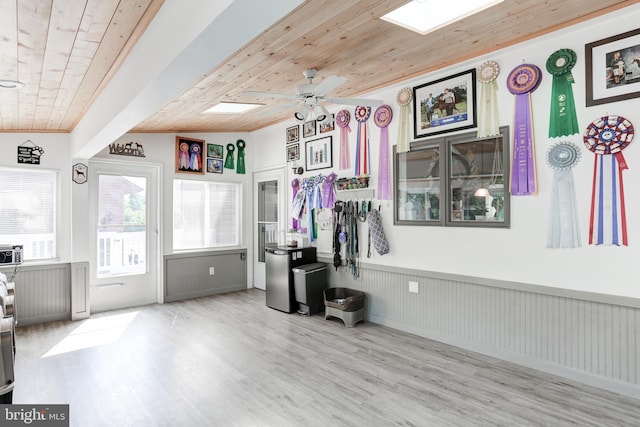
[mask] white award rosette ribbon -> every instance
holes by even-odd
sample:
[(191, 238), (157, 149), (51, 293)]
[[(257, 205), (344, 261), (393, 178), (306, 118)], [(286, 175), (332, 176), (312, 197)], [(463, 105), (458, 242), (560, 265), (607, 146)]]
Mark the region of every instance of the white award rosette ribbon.
[(478, 138), (483, 138), (500, 134), (499, 127), (499, 120), (498, 99), (497, 94), (498, 88), (497, 79), (500, 69), (498, 64), (494, 61), (486, 61), (477, 68), (478, 81), (480, 84), (480, 96), (478, 112), (478, 123), (477, 134)]
[(578, 146), (570, 142), (563, 141), (552, 146), (547, 153), (547, 162), (554, 171), (553, 176), (547, 243), (547, 248), (575, 248), (581, 246), (578, 213), (572, 169), (578, 162), (580, 158), (580, 152)]
[(413, 96), (410, 88), (402, 88), (397, 95), (397, 101), (399, 105), (399, 119), (398, 132), (397, 145), (396, 149), (397, 153), (410, 152), (410, 142), (411, 122), (410, 117), (412, 114), (412, 102)]

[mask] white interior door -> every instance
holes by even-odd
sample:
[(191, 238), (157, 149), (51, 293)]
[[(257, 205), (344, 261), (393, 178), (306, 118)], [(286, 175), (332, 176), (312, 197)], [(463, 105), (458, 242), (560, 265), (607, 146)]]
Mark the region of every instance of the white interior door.
[(254, 197), (254, 256), (253, 265), (254, 287), (261, 289), (266, 289), (265, 254), (265, 246), (284, 242), (286, 229), (286, 206), (284, 178), (284, 168), (254, 173), (253, 193)]
[(97, 312), (141, 305), (158, 302), (161, 295), (158, 270), (158, 215), (158, 167), (136, 164), (128, 164), (97, 161), (89, 163), (91, 241), (93, 250), (91, 266), (91, 285), (90, 300), (92, 312)]

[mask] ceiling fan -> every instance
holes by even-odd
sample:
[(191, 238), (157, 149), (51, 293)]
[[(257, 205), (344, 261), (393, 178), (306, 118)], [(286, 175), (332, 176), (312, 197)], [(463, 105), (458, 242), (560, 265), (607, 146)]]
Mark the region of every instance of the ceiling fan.
[(282, 98), (295, 100), (291, 103), (275, 107), (257, 114), (260, 116), (265, 116), (278, 113), (293, 107), (297, 108), (294, 114), (296, 120), (303, 123), (314, 119), (320, 122), (324, 121), (329, 117), (329, 113), (323, 103), (343, 104), (375, 107), (381, 105), (384, 101), (378, 100), (336, 97), (330, 97), (326, 95), (347, 81), (347, 79), (343, 77), (332, 75), (327, 78), (319, 84), (314, 84), (313, 81), (317, 74), (317, 69), (311, 68), (303, 71), (304, 77), (308, 79), (308, 83), (299, 85), (296, 89), (295, 94), (289, 94), (259, 91), (244, 91), (245, 94), (259, 97)]

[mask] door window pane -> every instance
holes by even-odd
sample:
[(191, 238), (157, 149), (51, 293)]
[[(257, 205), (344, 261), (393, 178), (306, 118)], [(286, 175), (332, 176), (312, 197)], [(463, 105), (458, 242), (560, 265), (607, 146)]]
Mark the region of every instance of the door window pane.
[(98, 255), (98, 277), (128, 274), (142, 274), (146, 272), (147, 214), (146, 205), (147, 178), (141, 177), (110, 175), (103, 174), (98, 177), (99, 192), (98, 209)]

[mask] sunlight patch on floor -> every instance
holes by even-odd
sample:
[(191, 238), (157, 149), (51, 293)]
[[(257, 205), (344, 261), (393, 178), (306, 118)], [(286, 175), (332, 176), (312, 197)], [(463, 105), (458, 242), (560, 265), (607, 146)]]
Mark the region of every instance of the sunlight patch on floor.
[(112, 343), (118, 339), (138, 314), (138, 311), (129, 313), (102, 317), (83, 321), (81, 325), (68, 335), (41, 357), (44, 358), (61, 354)]

